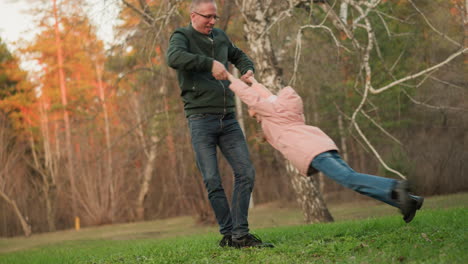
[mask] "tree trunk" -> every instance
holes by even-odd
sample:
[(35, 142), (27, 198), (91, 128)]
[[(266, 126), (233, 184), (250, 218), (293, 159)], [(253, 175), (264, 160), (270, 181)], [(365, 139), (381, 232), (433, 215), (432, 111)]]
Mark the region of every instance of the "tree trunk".
[[(239, 124), (244, 135), (245, 136), (246, 136), (244, 119), (243, 116), (242, 102), (238, 96), (235, 97), (236, 101), (236, 114)], [(250, 198), (249, 207), (250, 208), (254, 208), (254, 206), (253, 191)], [(239, 71), (235, 68), (234, 67), (233, 74), (234, 76), (239, 77)]]
[(102, 78), (102, 66), (98, 65), (98, 62), (96, 62), (96, 69), (98, 86), (98, 90), (100, 99), (103, 109), (104, 118), (105, 134), (106, 150), (107, 162), (106, 171), (107, 185), (109, 189), (109, 200), (110, 214), (110, 218), (112, 222), (114, 221), (116, 205), (115, 207), (115, 192), (113, 174), (112, 168), (113, 166), (113, 160), (111, 148), (111, 142), (110, 127), (108, 113), (107, 104), (105, 96), (103, 83)]
[[(178, 202), (181, 206), (182, 211), (188, 210), (189, 206), (187, 199), (184, 198), (183, 185), (184, 179), (180, 179), (182, 175), (179, 175), (178, 170), (176, 152), (174, 140), (174, 133), (170, 122), (169, 113), (169, 106), (167, 96), (163, 95), (167, 128), (167, 135), (166, 140), (168, 149), (168, 153), (170, 162), (170, 167), (174, 173), (175, 188), (177, 189), (178, 198)], [(163, 80), (163, 84), (165, 87), (165, 80)]]
[(143, 121), (140, 106), (138, 99), (134, 95), (133, 100), (133, 108), (135, 111), (135, 117), (137, 124), (136, 130), (137, 138), (144, 153), (146, 158), (146, 161), (143, 173), (143, 177), (140, 183), (140, 189), (137, 198), (135, 202), (135, 208), (136, 218), (143, 221), (145, 213), (144, 203), (149, 191), (149, 186), (152, 179), (155, 166), (155, 162), (157, 155), (157, 144), (160, 139), (156, 135), (155, 129), (159, 125), (153, 121), (149, 121), (149, 135), (144, 133)]
[[(468, 48), (468, 0), (465, 0), (464, 8), (462, 8), (463, 23), (464, 29), (464, 48)], [(465, 69), (468, 68), (468, 52), (465, 52), (464, 55), (464, 59)]]
[[(39, 184), (40, 192), (44, 194), (46, 217), (49, 232), (56, 231), (55, 219), (56, 213), (56, 206), (57, 188), (56, 183), (57, 171), (57, 161), (52, 152), (51, 141), (48, 124), (49, 120), (45, 111), (46, 106), (44, 102), (44, 98), (41, 97), (39, 107), (40, 129), (42, 137), (43, 152), (41, 153), (37, 150), (32, 133), (29, 138), (29, 139), (33, 161), (32, 162), (33, 169), (41, 175)], [(31, 123), (29, 119), (27, 123)], [(39, 157), (40, 154), (42, 158)]]
[(297, 169), (296, 169), (287, 161), (287, 169), (291, 177), (292, 186), (295, 191), (297, 195), (297, 200), (301, 207), (303, 212), (305, 223), (331, 222), (334, 220), (328, 209), (318, 188), (318, 182), (315, 175), (306, 177), (298, 173)]
[(66, 149), (68, 161), (68, 172), (70, 183), (71, 196), (72, 204), (72, 210), (73, 216), (77, 216), (76, 194), (75, 179), (73, 163), (73, 154), (71, 140), (71, 130), (70, 125), (69, 114), (67, 108), (67, 92), (66, 88), (65, 77), (63, 67), (63, 55), (59, 30), (57, 12), (56, 0), (53, 0), (53, 9), (55, 24), (55, 33), (57, 53), (58, 65), (59, 81), (61, 93), (61, 98), (64, 109), (63, 114), (64, 121), (65, 125), (66, 141)]
[(15, 214), (20, 222), (25, 236), (28, 237), (31, 235), (31, 228), (29, 224), (26, 221), (21, 212), (17, 206), (15, 201), (10, 199), (4, 192), (0, 190), (0, 197), (2, 197), (13, 209), (15, 213)]
[[(242, 4), (236, 1), (242, 14), (246, 20), (244, 30), (251, 53), (256, 63), (256, 72), (260, 77), (261, 82), (267, 87), (276, 91), (282, 87), (282, 70), (278, 65), (278, 57), (274, 51), (270, 37), (269, 31), (272, 22), (280, 20), (284, 10), (276, 8), (270, 6), (271, 2), (267, 1), (263, 1), (243, 0)], [(291, 176), (291, 182), (302, 208), (306, 222), (324, 222), (334, 221), (329, 212), (318, 188), (317, 180), (312, 177), (305, 177), (300, 174), (287, 162), (287, 170)]]
[(270, 21), (274, 21), (278, 14), (275, 14), (273, 8), (268, 13), (265, 9), (265, 3), (262, 1), (247, 0), (242, 2), (240, 9), (246, 21), (244, 25), (244, 32), (250, 49), (251, 55), (255, 62), (256, 73), (258, 77), (263, 83), (267, 87), (276, 91), (282, 86), (281, 80), (282, 74), (282, 69), (278, 66), (277, 56), (274, 51), (269, 32)]
[(155, 136), (151, 136), (151, 145), (149, 150), (143, 176), (143, 179), (141, 183), (141, 187), (136, 201), (136, 206), (135, 210), (136, 212), (136, 216), (138, 220), (144, 220), (145, 211), (144, 208), (144, 203), (148, 193), (149, 189), (149, 185), (151, 181), (154, 169), (154, 166), (157, 154), (157, 142), (160, 140)]

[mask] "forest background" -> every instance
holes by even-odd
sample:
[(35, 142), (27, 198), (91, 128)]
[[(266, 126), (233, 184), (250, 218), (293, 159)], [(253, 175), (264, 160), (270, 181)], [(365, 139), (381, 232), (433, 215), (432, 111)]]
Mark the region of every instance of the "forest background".
[[(200, 175), (195, 164), (175, 71), (165, 64), (165, 54), (170, 36), (175, 28), (188, 25), (190, 1), (170, 0), (102, 0), (120, 5), (119, 26), (115, 28), (115, 44), (105, 47), (79, 0), (38, 0), (32, 12), (36, 19), (37, 34), (33, 40), (19, 43), (20, 48), (13, 53), (0, 41), (0, 236), (17, 236), (72, 228), (78, 216), (82, 226), (89, 226), (164, 218), (182, 215), (194, 215), (200, 223), (215, 224)], [(357, 171), (400, 179), (408, 178), (417, 193), (425, 196), (468, 191), (468, 85), (467, 75), (468, 59), (468, 1), (458, 0), (339, 0), (335, 1), (265, 0), (218, 0), (220, 18), (216, 26), (225, 30), (233, 42), (242, 49), (256, 62), (256, 77), (273, 90), (292, 84), (303, 98), (307, 123), (320, 127), (335, 140), (344, 158)], [(246, 115), (245, 107), (238, 103), (238, 117), (244, 128), (257, 174), (252, 205), (278, 201), (303, 207), (305, 222), (333, 221), (325, 203), (365, 199), (330, 181), (322, 175), (312, 178), (300, 177), (279, 154), (260, 139), (258, 124)], [(232, 188), (232, 171), (221, 156), (220, 167), (226, 192), (230, 195)], [(25, 71), (19, 64), (32, 63), (36, 66)]]

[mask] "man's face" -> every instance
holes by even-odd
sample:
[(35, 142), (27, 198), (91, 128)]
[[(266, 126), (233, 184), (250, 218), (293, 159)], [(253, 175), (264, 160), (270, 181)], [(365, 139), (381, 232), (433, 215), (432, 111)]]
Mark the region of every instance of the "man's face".
[(191, 19), (192, 25), (194, 29), (201, 33), (206, 35), (210, 34), (216, 22), (217, 18), (217, 6), (213, 3), (200, 3), (193, 13), (191, 13)]

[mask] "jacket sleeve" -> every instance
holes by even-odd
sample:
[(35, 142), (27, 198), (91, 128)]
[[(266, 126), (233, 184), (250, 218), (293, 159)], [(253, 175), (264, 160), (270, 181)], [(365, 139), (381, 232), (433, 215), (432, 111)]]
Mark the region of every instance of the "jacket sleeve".
[(183, 33), (176, 31), (170, 38), (169, 46), (168, 50), (166, 54), (167, 60), (168, 65), (173, 68), (179, 70), (198, 72), (211, 72), (212, 67), (213, 63), (213, 59), (209, 57), (197, 54), (189, 53), (189, 41)]
[(246, 73), (249, 70), (255, 71), (254, 63), (252, 61), (244, 52), (232, 43), (230, 39), (229, 39), (226, 34), (226, 38), (229, 40), (228, 55), (228, 60), (236, 66), (239, 70), (242, 75)]
[(269, 115), (275, 111), (273, 104), (268, 98), (264, 98), (260, 95), (256, 89), (253, 89), (239, 79), (236, 79), (231, 83), (229, 87), (248, 107), (252, 109), (256, 112), (261, 115)]

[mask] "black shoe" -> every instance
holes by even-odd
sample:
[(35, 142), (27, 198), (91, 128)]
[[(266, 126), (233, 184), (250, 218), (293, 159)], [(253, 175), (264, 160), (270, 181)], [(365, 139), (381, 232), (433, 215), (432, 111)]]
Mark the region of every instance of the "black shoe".
[(222, 247), (227, 247), (225, 246), (231, 247), (233, 246), (232, 237), (232, 235), (228, 234), (230, 235), (224, 235), (220, 242), (219, 241), (219, 246)]
[(260, 238), (256, 236), (251, 234), (248, 234), (240, 238), (232, 238), (232, 242), (234, 247), (238, 248), (253, 247), (265, 247), (274, 248), (273, 244), (269, 243), (263, 243)]
[(422, 207), (424, 200), (424, 198), (422, 197), (417, 196), (417, 197), (412, 196), (411, 198), (410, 196), (412, 207), (411, 205), (411, 209), (409, 213), (403, 217), (404, 221), (407, 223), (411, 222), (415, 216), (417, 210), (418, 210)]
[(399, 181), (396, 185), (393, 191), (396, 197), (395, 198), (402, 214), (404, 215), (404, 219), (408, 217), (415, 208), (410, 196), (409, 195), (409, 189), (408, 182), (406, 181)]

